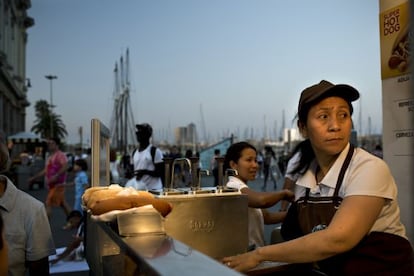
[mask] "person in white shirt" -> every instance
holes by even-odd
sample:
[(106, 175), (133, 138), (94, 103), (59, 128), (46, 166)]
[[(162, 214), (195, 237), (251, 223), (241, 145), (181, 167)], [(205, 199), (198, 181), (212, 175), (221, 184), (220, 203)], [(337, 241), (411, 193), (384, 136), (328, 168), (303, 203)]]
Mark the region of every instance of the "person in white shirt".
[(252, 249), (265, 245), (264, 232), (264, 224), (275, 224), (281, 222), (284, 218), (287, 212), (272, 212), (266, 209), (271, 207), (283, 199), (292, 201), (294, 195), (292, 191), (287, 190), (267, 192), (259, 192), (249, 188), (248, 181), (255, 180), (258, 168), (257, 159), (257, 152), (254, 146), (246, 142), (239, 142), (231, 145), (228, 149), (225, 156), (223, 167), (225, 171), (229, 169), (237, 172), (234, 176), (230, 176), (226, 186), (230, 188), (234, 188), (239, 190), (248, 196), (248, 218), (249, 248)]
[[(303, 234), (287, 241), (263, 247), (241, 255), (223, 258), (222, 262), (238, 271), (248, 271), (264, 261), (271, 261), (291, 263), (316, 263), (322, 273), (330, 275), (414, 275), (414, 256), (412, 247), (406, 236), (405, 228), (400, 219), (400, 211), (397, 199), (397, 186), (387, 164), (381, 159), (360, 148), (354, 148), (350, 143), (352, 124), (351, 116), (353, 111), (352, 102), (359, 98), (359, 92), (351, 86), (344, 84), (335, 85), (327, 81), (322, 81), (303, 90), (298, 105), (298, 125), (300, 132), (307, 142), (307, 147), (301, 150), (300, 166), (298, 171), (302, 173), (295, 183), (295, 198), (311, 197), (326, 200), (337, 192), (341, 200), (339, 206), (332, 206), (333, 216), (326, 224), (311, 224), (322, 227), (303, 229), (306, 222), (315, 222), (314, 218), (298, 207), (296, 216)], [(313, 214), (323, 215), (316, 207)], [(337, 182), (342, 184), (337, 191)], [(315, 268), (310, 265), (310, 274)], [(298, 200), (297, 206), (303, 206)]]
[(159, 190), (163, 188), (163, 184), (161, 178), (164, 171), (163, 154), (159, 147), (155, 149), (154, 159), (150, 151), (153, 146), (150, 142), (150, 138), (152, 137), (152, 127), (148, 124), (136, 124), (136, 135), (139, 145), (137, 150), (135, 150), (131, 157), (130, 161), (134, 169), (134, 178), (126, 183), (126, 188), (131, 186), (139, 190)]
[(2, 130), (0, 132), (0, 215), (2, 216), (4, 224), (4, 236), (8, 249), (8, 275), (49, 275), (49, 266), (48, 257), (56, 252), (47, 213), (43, 203), (30, 195), (17, 188), (9, 178), (2, 174), (8, 171), (10, 163), (10, 159), (8, 149), (6, 145), (6, 138)]

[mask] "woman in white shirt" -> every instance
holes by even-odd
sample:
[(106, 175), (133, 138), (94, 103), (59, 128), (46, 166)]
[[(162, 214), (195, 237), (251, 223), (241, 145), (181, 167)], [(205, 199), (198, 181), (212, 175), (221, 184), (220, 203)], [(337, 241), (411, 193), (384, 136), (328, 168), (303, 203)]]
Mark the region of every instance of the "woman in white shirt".
[(234, 188), (239, 190), (244, 194), (248, 195), (248, 217), (249, 227), (248, 231), (249, 235), (249, 248), (252, 249), (263, 246), (265, 245), (264, 232), (264, 224), (275, 224), (281, 222), (285, 216), (287, 212), (271, 212), (265, 209), (271, 207), (281, 200), (285, 199), (291, 201), (293, 198), (293, 192), (286, 190), (270, 192), (258, 192), (248, 187), (247, 183), (250, 181), (255, 180), (258, 168), (257, 157), (257, 152), (254, 146), (246, 142), (239, 142), (231, 145), (227, 150), (223, 166), (225, 171), (231, 169), (237, 172), (234, 176), (230, 176), (226, 186), (230, 188)]
[[(248, 253), (225, 258), (221, 261), (239, 271), (247, 271), (264, 261), (272, 261), (292, 263), (317, 263), (321, 271), (329, 275), (414, 275), (413, 250), (405, 234), (405, 229), (400, 220), (400, 212), (397, 200), (397, 187), (386, 163), (381, 159), (359, 148), (355, 148), (338, 193), (342, 200), (330, 223), (289, 241), (260, 248)], [(350, 148), (350, 141), (352, 126), (352, 102), (359, 98), (359, 92), (351, 86), (342, 84), (336, 85), (322, 79), (320, 83), (311, 86), (302, 91), (298, 107), (298, 128), (309, 146), (301, 151), (301, 160), (313, 160), (309, 162), (299, 162), (301, 175), (295, 183), (295, 199), (302, 198), (307, 192), (313, 197), (328, 197), (333, 195), (341, 169)]]

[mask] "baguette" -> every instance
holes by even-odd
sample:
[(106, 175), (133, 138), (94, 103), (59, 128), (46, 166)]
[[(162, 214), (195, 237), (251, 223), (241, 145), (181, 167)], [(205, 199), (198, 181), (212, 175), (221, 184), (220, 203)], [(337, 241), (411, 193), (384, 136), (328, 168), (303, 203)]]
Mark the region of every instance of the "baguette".
[(124, 189), (124, 188), (118, 185), (110, 185), (112, 186), (108, 186), (100, 187), (102, 186), (96, 187), (91, 187), (85, 190), (84, 194), (83, 194), (82, 198), (84, 205), (90, 208), (91, 203), (93, 205), (96, 200), (101, 199), (113, 197), (115, 196)]
[(89, 200), (91, 195), (96, 191), (104, 189), (107, 189), (107, 187), (103, 187), (99, 186), (100, 187), (93, 187), (87, 188), (84, 192), (82, 196), (82, 200), (85, 206), (87, 206), (87, 204)]
[(168, 215), (172, 209), (172, 205), (168, 202), (164, 200), (152, 197), (133, 194), (135, 195), (118, 196), (110, 198), (101, 199), (97, 200), (94, 204), (90, 209), (93, 215), (100, 215), (113, 210), (124, 210), (132, 208), (139, 207), (150, 204), (164, 217)]
[(93, 209), (93, 206), (97, 203), (95, 202), (101, 201), (103, 200), (117, 197), (117, 194), (122, 190), (114, 189), (106, 189), (104, 190), (98, 190), (92, 193), (90, 197), (86, 206), (89, 208), (87, 209)]

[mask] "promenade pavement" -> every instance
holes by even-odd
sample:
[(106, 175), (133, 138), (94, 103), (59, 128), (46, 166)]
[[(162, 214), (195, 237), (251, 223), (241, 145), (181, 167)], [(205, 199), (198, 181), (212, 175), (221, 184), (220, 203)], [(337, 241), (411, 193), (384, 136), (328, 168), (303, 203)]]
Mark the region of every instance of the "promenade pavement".
[[(63, 230), (62, 228), (66, 222), (66, 217), (62, 208), (54, 208), (50, 220), (51, 229), (56, 248), (65, 247), (71, 241), (72, 237), (76, 232), (76, 230)], [(29, 190), (28, 187), (18, 187), (43, 202), (45, 201), (47, 194), (47, 190), (46, 188), (35, 190)], [(74, 186), (70, 186), (66, 188), (66, 199), (70, 206), (73, 206), (74, 200)], [(89, 271), (83, 271), (79, 272), (75, 272), (55, 273), (51, 275), (59, 276), (85, 276), (89, 275)], [(254, 181), (249, 182), (250, 188), (255, 190), (260, 191), (263, 184), (263, 178), (259, 177)], [(267, 243), (269, 243), (272, 230), (277, 226), (275, 225), (265, 225), (265, 238)], [(213, 176), (203, 176), (202, 181), (202, 186), (212, 186), (213, 180)], [(268, 179), (267, 187), (267, 191), (273, 191), (273, 183)], [(283, 179), (278, 179), (277, 190), (280, 190), (283, 185)], [(279, 210), (279, 204), (277, 204), (270, 209), (273, 210)]]

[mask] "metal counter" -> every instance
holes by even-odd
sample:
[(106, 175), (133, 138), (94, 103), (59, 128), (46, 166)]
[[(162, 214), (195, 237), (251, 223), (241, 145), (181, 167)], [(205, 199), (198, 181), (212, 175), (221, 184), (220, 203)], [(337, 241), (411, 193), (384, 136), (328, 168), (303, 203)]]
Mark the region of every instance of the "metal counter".
[(238, 192), (216, 193), (204, 193), (192, 195), (171, 195), (159, 197), (173, 204), (172, 212), (165, 218), (165, 230), (168, 235), (209, 256), (214, 259), (221, 259), (222, 257), (240, 254), (246, 252), (248, 248), (248, 200), (247, 196)]
[[(95, 221), (87, 216), (85, 239), (86, 256), (92, 275), (100, 276), (161, 275), (241, 275), (237, 272), (223, 265), (219, 261), (222, 257), (239, 254), (247, 251), (247, 197), (239, 193), (230, 193), (232, 194), (187, 196), (178, 195), (162, 197), (173, 205), (173, 210), (165, 219), (165, 233), (148, 233), (125, 237), (118, 234), (119, 229), (116, 222), (107, 223)], [(251, 271), (246, 275), (272, 275), (279, 272), (294, 271), (299, 272), (298, 267), (282, 263), (266, 262)]]
[[(100, 276), (161, 275), (176, 276), (197, 275), (204, 276), (218, 275), (222, 276), (233, 275), (243, 275), (223, 265), (214, 259), (167, 235), (151, 234), (129, 237), (125, 237), (119, 236), (116, 230), (114, 230), (115, 225), (107, 223), (94, 221), (88, 216), (86, 234), (88, 238), (85, 245), (86, 249), (86, 256), (90, 269), (90, 275), (95, 276)], [(250, 276), (263, 275), (303, 275), (302, 273), (308, 272), (308, 265), (290, 264), (274, 262), (265, 262), (245, 274)]]
[(134, 275), (205, 275), (242, 275), (223, 265), (217, 261), (199, 252), (185, 244), (167, 235), (157, 234), (148, 234), (130, 237), (122, 237), (117, 234), (114, 226), (108, 223), (94, 221), (89, 217), (87, 218), (86, 241), (86, 258), (93, 275), (123, 276)]

